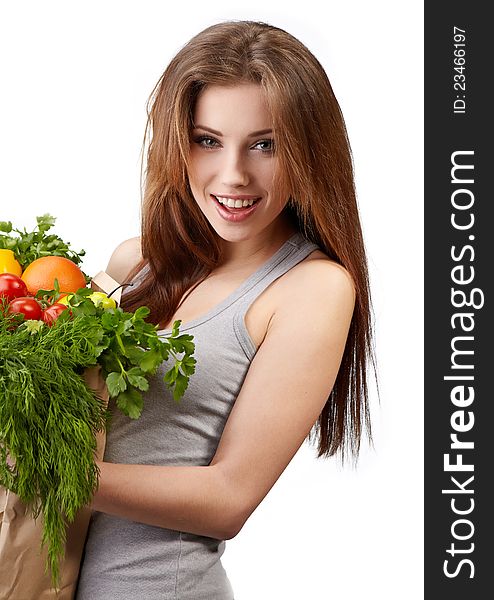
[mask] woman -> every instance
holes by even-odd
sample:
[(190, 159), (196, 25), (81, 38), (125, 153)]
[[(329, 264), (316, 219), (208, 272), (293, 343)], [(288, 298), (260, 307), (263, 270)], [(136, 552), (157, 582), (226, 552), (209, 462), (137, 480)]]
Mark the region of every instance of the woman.
[(157, 374), (146, 394), (142, 418), (133, 422), (116, 411), (110, 430), (90, 529), (77, 594), (78, 599), (166, 598), (232, 600), (233, 592), (220, 560), (226, 540), (234, 537), (282, 473), (305, 439), (318, 440), (318, 456), (357, 454), (363, 428), (368, 426), (366, 366), (370, 353), (370, 304), (365, 256), (354, 191), (351, 158), (343, 118), (323, 68), (300, 42), (281, 29), (257, 22), (227, 22), (212, 26), (195, 36), (170, 63), (151, 95), (148, 125), (149, 141), (142, 213), (142, 236), (122, 243), (112, 255), (107, 271), (116, 281), (135, 281), (123, 297), (122, 306), (131, 311), (144, 304), (151, 308), (150, 318), (167, 334), (175, 320), (181, 319), (181, 330), (195, 336), (197, 366), (181, 403), (174, 403)]

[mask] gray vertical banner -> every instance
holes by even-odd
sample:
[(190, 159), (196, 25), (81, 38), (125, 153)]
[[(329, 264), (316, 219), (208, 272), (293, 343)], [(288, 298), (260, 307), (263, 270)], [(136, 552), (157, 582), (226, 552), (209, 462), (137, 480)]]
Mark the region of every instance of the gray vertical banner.
[(492, 33), (486, 4), (454, 2), (425, 4), (425, 374), (425, 599), (478, 599), (492, 597), (492, 547), (494, 501), (491, 496), (494, 416), (491, 378), (494, 374), (492, 343), (492, 268), (494, 236), (490, 219), (493, 201), (491, 179), (493, 154), (490, 139), (493, 131), (492, 102), (487, 92), (492, 66)]

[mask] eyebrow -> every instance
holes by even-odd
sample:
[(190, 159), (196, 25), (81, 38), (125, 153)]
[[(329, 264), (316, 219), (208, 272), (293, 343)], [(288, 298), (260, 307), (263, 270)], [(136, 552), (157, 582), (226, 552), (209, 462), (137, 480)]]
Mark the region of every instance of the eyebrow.
[[(222, 136), (224, 135), (220, 132), (209, 127), (203, 126), (199, 124), (198, 124), (194, 126), (194, 129), (202, 129), (218, 136)], [(264, 130), (260, 130), (252, 132), (247, 136), (249, 137), (253, 137), (270, 133), (272, 133), (272, 129), (262, 129)]]

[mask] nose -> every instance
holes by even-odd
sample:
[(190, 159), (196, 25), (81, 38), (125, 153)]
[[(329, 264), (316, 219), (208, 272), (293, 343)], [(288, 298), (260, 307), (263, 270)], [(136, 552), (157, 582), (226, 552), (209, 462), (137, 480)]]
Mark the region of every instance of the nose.
[(222, 166), (222, 182), (225, 187), (234, 187), (247, 186), (250, 180), (246, 158), (242, 154), (240, 150), (232, 150), (229, 152), (225, 152), (224, 157), (224, 162)]

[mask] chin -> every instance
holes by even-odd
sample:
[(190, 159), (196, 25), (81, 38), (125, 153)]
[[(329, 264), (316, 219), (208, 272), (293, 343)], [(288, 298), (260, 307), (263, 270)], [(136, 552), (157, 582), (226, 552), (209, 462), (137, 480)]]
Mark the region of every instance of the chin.
[(245, 230), (241, 231), (238, 229), (234, 231), (228, 231), (223, 228), (219, 227), (219, 228), (213, 226), (214, 230), (221, 239), (227, 242), (231, 242), (232, 243), (245, 241), (250, 239), (256, 234), (251, 230)]

